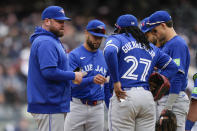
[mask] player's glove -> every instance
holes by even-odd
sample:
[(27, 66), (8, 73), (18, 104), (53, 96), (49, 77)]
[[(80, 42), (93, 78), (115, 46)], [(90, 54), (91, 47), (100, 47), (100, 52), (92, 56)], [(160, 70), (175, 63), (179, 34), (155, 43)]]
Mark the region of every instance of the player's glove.
[(162, 111), (162, 112), (159, 119), (156, 124), (156, 131), (176, 131), (177, 127), (177, 120), (175, 115), (172, 111), (168, 110), (166, 110)]
[(170, 83), (166, 77), (156, 72), (155, 72), (151, 74), (149, 78), (150, 91), (152, 92), (155, 102), (156, 101), (158, 100), (168, 92), (170, 87)]

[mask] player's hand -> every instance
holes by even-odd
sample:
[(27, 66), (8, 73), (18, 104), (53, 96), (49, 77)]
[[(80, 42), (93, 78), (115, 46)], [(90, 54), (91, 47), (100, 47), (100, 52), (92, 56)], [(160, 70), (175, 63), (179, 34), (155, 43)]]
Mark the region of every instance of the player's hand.
[(93, 82), (96, 84), (104, 84), (107, 80), (105, 77), (99, 74), (98, 74), (94, 77)]
[(120, 99), (125, 99), (127, 95), (126, 96), (126, 91), (123, 91), (121, 87), (121, 83), (120, 82), (116, 82), (115, 84), (114, 82), (114, 90), (117, 97), (120, 102), (122, 100)]
[(87, 72), (74, 72), (75, 74), (75, 80), (73, 80), (74, 85), (75, 84), (79, 84), (78, 85), (82, 82), (82, 78), (86, 75), (87, 75)]

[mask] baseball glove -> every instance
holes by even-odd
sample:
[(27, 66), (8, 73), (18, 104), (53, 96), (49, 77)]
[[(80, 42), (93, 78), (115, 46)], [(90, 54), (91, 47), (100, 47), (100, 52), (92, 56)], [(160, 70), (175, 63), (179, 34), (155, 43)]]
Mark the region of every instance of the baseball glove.
[(177, 127), (177, 120), (175, 115), (172, 111), (168, 110), (166, 110), (162, 111), (162, 112), (159, 119), (156, 124), (156, 131), (176, 131)]
[(170, 87), (170, 83), (166, 77), (156, 72), (155, 72), (151, 74), (149, 78), (150, 91), (152, 92), (155, 102), (156, 101), (158, 100), (168, 92)]

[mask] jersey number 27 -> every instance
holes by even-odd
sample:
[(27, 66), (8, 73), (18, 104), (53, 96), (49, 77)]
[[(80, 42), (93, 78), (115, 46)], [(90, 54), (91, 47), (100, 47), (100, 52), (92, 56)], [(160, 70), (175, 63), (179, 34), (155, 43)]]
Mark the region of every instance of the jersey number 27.
[(145, 67), (140, 79), (140, 81), (146, 81), (146, 79), (145, 79), (147, 74), (148, 74), (149, 69), (151, 64), (151, 61), (143, 58), (140, 58), (139, 62), (138, 61), (136, 58), (137, 57), (132, 56), (128, 56), (123, 59), (128, 63), (131, 62), (133, 63), (131, 66), (121, 78), (126, 79), (128, 79), (137, 80), (138, 76), (139, 75), (135, 74), (134, 73), (137, 68), (139, 63), (140, 63), (141, 64), (145, 64)]

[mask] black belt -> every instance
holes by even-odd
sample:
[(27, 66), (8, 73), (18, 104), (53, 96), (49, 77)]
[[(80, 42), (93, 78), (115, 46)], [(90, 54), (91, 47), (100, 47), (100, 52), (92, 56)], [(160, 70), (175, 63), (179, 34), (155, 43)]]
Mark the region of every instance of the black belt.
[(88, 100), (80, 99), (83, 104), (94, 106), (102, 103), (104, 101), (99, 100), (101, 101), (95, 100), (94, 101)]
[(79, 101), (83, 104), (93, 106), (95, 106), (99, 104), (103, 103), (103, 100), (88, 100), (84, 99), (72, 98), (72, 101), (76, 102), (74, 101)]

